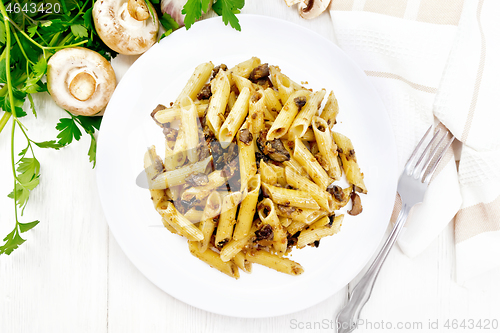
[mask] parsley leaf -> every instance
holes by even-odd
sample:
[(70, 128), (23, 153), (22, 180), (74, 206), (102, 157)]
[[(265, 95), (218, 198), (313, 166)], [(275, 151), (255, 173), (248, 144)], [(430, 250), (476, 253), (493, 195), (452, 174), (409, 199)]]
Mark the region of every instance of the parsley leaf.
[(40, 221), (37, 220), (32, 222), (26, 223), (19, 223), (19, 228), (21, 233), (28, 231), (37, 225)]
[(160, 18), (160, 22), (165, 29), (166, 31), (161, 35), (160, 40), (169, 35), (174, 31), (179, 28), (179, 25), (168, 13), (164, 13)]
[[(225, 26), (229, 23), (235, 30), (241, 31), (241, 26), (239, 25), (239, 21), (235, 14), (239, 13), (241, 8), (245, 5), (245, 0), (216, 0), (213, 2), (212, 9), (220, 16), (222, 16)], [(185, 14), (184, 22), (187, 30), (191, 27), (197, 19), (201, 18), (202, 14), (207, 12), (211, 0), (188, 0), (184, 6), (181, 14)]]
[(89, 162), (93, 163), (93, 167), (95, 167), (96, 161), (96, 153), (97, 143), (95, 138), (92, 134), (91, 136), (91, 142), (90, 147), (88, 153), (89, 158)]
[(6, 236), (3, 240), (6, 243), (2, 246), (0, 246), (0, 254), (5, 254), (9, 255), (16, 249), (26, 241), (22, 238), (21, 238), (17, 229), (17, 224), (15, 229)]
[(6, 60), (5, 58), (0, 61), (0, 83), (5, 83), (7, 82), (6, 73)]
[(52, 148), (57, 150), (63, 147), (65, 147), (54, 140), (49, 140), (51, 141), (37, 142), (32, 142), (36, 145), (41, 148)]
[[(11, 155), (14, 179), (14, 189), (8, 196), (15, 199), (15, 225), (12, 231), (3, 239), (5, 243), (0, 248), (0, 254), (9, 254), (26, 241), (20, 235), (36, 226), (40, 221), (21, 223), (18, 217), (19, 209), (22, 213), (28, 202), (31, 191), (36, 188), (40, 180), (40, 162), (35, 158), (33, 147), (59, 149), (81, 138), (83, 128), (91, 137), (89, 160), (95, 164), (96, 142), (94, 135), (100, 126), (101, 117), (90, 118), (71, 115), (71, 118), (60, 119), (56, 126), (59, 132), (56, 140), (36, 142), (29, 138), (27, 129), (20, 118), (27, 115), (23, 108), (27, 99), (36, 118), (36, 112), (32, 94), (47, 91), (47, 85), (43, 80), (47, 71), (47, 61), (58, 49), (75, 46), (83, 46), (99, 53), (109, 60), (118, 54), (106, 46), (99, 37), (93, 24), (92, 9), (94, 1), (86, 0), (48, 0), (43, 3), (60, 4), (63, 12), (55, 12), (49, 13), (41, 11), (31, 12), (24, 11), (24, 7), (29, 5), (29, 0), (3, 0), (0, 4), (0, 69), (0, 111), (4, 111), (0, 124), (0, 133), (4, 128), (8, 120), (12, 121), (13, 129), (19, 128), (27, 141), (27, 146), (19, 152), (19, 161), (14, 161), (15, 135), (11, 135)], [(15, 4), (21, 5), (19, 12), (8, 10)], [(159, 4), (159, 0), (150, 0), (155, 4)], [(9, 54), (1, 51), (10, 50)]]
[(185, 15), (184, 22), (186, 29), (189, 29), (195, 21), (201, 17), (202, 13), (202, 5), (201, 0), (188, 0), (184, 6), (181, 13)]
[(84, 128), (87, 133), (92, 134), (96, 131), (94, 130), (99, 130), (102, 119), (102, 116), (84, 117), (86, 116), (76, 116), (75, 118), (77, 119), (80, 125)]
[(5, 26), (2, 24), (0, 24), (0, 44), (4, 45), (6, 42), (6, 37)]
[(17, 168), (17, 172), (21, 174), (17, 178), (20, 183), (26, 184), (33, 180), (33, 179), (38, 177), (40, 169), (40, 164), (38, 160), (34, 158), (27, 158), (25, 157), (21, 159)]
[(59, 139), (58, 144), (65, 146), (71, 143), (74, 138), (77, 142), (79, 140), (82, 134), (80, 130), (75, 122), (72, 118), (63, 118), (59, 120), (55, 128), (61, 132), (57, 136)]
[(230, 22), (230, 26), (237, 30), (241, 32), (241, 27), (238, 19), (235, 14), (240, 13), (240, 9), (244, 7), (245, 1), (243, 0), (219, 0), (213, 4), (212, 9), (220, 16), (222, 16), (223, 21), (226, 26)]
[(75, 25), (71, 25), (71, 32), (77, 37), (86, 38), (88, 37), (88, 33), (87, 28), (79, 24), (73, 24)]

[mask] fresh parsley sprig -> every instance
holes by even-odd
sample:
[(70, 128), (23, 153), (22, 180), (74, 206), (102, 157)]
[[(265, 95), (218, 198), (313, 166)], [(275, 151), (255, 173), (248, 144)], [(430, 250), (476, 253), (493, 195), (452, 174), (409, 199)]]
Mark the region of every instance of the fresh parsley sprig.
[[(238, 19), (235, 14), (238, 14), (245, 4), (245, 0), (214, 0), (213, 3), (212, 8), (220, 17), (221, 15), (225, 25), (230, 24), (235, 30), (241, 31), (241, 27)], [(201, 18), (202, 14), (207, 12), (211, 0), (188, 0), (184, 6), (181, 14), (185, 14), (184, 22), (187, 30), (191, 27), (197, 19)]]
[[(10, 141), (11, 151), (11, 166), (13, 177), (13, 191), (8, 195), (14, 201), (15, 224), (13, 230), (3, 239), (4, 243), (0, 248), (0, 254), (9, 254), (26, 241), (20, 235), (35, 227), (40, 221), (21, 222), (20, 218), (28, 202), (31, 191), (37, 187), (41, 178), (40, 164), (35, 155), (34, 147), (59, 149), (82, 137), (81, 127), (92, 139), (88, 153), (90, 162), (95, 166), (96, 144), (95, 131), (99, 129), (101, 117), (91, 117), (75, 116), (69, 113), (70, 118), (61, 118), (55, 127), (59, 132), (56, 140), (38, 142), (29, 137), (22, 118), (28, 115), (22, 107), (28, 100), (32, 114), (36, 117), (37, 113), (32, 95), (39, 92), (48, 92), (44, 79), (47, 69), (47, 61), (57, 50), (68, 47), (83, 46), (96, 51), (108, 59), (116, 55), (99, 38), (93, 26), (92, 17), (92, 1), (50, 1), (54, 7), (57, 2), (63, 10), (58, 13), (33, 12), (21, 10), (29, 7), (30, 1), (25, 0), (19, 1), (0, 1), (0, 109), (3, 114), (0, 119), (0, 132), (4, 129), (8, 122), (12, 121)], [(27, 145), (16, 157), (14, 149), (15, 132), (21, 130)], [(21, 8), (8, 12), (8, 8)], [(48, 4), (44, 0), (41, 4)]]

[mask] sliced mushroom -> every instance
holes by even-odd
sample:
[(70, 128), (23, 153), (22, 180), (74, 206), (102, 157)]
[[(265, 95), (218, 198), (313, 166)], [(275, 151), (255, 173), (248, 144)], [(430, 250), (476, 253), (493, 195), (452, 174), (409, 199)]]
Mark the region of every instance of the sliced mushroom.
[(197, 174), (192, 174), (186, 177), (185, 180), (186, 183), (192, 186), (200, 186), (205, 185), (209, 183), (209, 179), (207, 175), (203, 173), (195, 173)]
[(259, 149), (263, 154), (267, 156), (273, 160), (277, 162), (282, 162), (290, 160), (290, 155), (282, 143), (281, 139), (276, 139), (269, 141), (266, 140), (267, 130), (261, 132), (260, 136), (257, 138), (256, 142)]
[(242, 129), (241, 128), (239, 135), (239, 140), (245, 144), (246, 145), (250, 145), (253, 139), (252, 133), (246, 128)]
[(300, 16), (305, 19), (311, 19), (317, 17), (327, 9), (331, 1), (332, 0), (303, 0), (299, 3), (298, 7), (298, 11)]
[(270, 72), (269, 73), (269, 68), (267, 63), (265, 63), (258, 66), (253, 69), (249, 76), (249, 80), (255, 83), (256, 82), (261, 79), (266, 78), (269, 76)]
[(327, 190), (336, 200), (340, 202), (346, 200), (343, 189), (340, 186), (331, 184), (327, 189)]
[(119, 53), (129, 55), (135, 55), (142, 54), (152, 46), (156, 41), (159, 28), (159, 21), (155, 10), (151, 6), (151, 13), (143, 0), (117, 0), (113, 1), (99, 0), (95, 2), (92, 13), (96, 30), (99, 36), (107, 46)]
[(268, 224), (264, 224), (261, 228), (256, 231), (255, 232), (256, 237), (256, 241), (267, 240), (273, 240), (274, 234), (272, 227)]
[(351, 210), (348, 211), (348, 214), (355, 216), (361, 213), (362, 211), (362, 206), (360, 197), (357, 193), (353, 192), (352, 191), (351, 198), (352, 202), (352, 206)]
[(87, 116), (96, 115), (105, 108), (109, 101), (116, 86), (116, 80), (114, 71), (109, 62), (97, 52), (81, 47), (61, 49), (53, 55), (48, 61), (47, 74), (47, 89), (58, 106), (74, 114)]

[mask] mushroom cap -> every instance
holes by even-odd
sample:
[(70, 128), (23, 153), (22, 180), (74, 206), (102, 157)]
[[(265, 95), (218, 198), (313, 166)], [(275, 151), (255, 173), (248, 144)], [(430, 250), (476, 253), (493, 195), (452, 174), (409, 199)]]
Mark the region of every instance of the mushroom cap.
[[(116, 80), (114, 71), (109, 62), (97, 52), (81, 47), (63, 49), (58, 51), (49, 59), (47, 69), (47, 86), (48, 90), (56, 104), (74, 114), (87, 116), (96, 115), (99, 111), (103, 110), (109, 101), (116, 86)], [(94, 79), (90, 79), (89, 75)]]
[(331, 1), (332, 0), (302, 0), (300, 4), (298, 6), (298, 11), (300, 16), (305, 19), (311, 19), (317, 17), (327, 9)]
[(154, 22), (151, 16), (142, 21), (138, 21), (131, 16), (128, 10), (128, 0), (117, 0), (113, 1), (107, 0), (99, 0), (95, 2), (92, 13), (96, 30), (99, 36), (104, 43), (113, 50), (121, 54), (130, 55), (135, 55), (142, 54), (152, 46), (156, 41), (159, 28), (159, 21), (155, 11), (153, 8)]

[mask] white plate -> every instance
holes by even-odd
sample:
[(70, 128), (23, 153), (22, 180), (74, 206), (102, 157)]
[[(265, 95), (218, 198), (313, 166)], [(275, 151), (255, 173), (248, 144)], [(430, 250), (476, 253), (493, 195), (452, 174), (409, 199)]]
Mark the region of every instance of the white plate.
[[(97, 180), (102, 205), (111, 231), (125, 253), (143, 274), (160, 288), (174, 297), (196, 307), (219, 314), (241, 317), (266, 317), (287, 314), (304, 309), (325, 300), (347, 284), (365, 265), (379, 244), (388, 224), (395, 197), (397, 177), (395, 144), (389, 120), (381, 100), (363, 72), (334, 44), (313, 32), (288, 22), (261, 16), (239, 15), (242, 32), (225, 27), (218, 18), (197, 22), (187, 33), (183, 28), (166, 38), (143, 55), (130, 67), (118, 86), (109, 104), (101, 127), (97, 152)], [(172, 234), (163, 227), (159, 216), (153, 207), (148, 190), (136, 186), (136, 178), (143, 168), (143, 155), (149, 145), (156, 144), (159, 152), (163, 151), (164, 137), (149, 115), (158, 103), (167, 105), (175, 99), (196, 66), (203, 62), (211, 61), (216, 65), (222, 63), (232, 66), (251, 57), (256, 56), (265, 62), (279, 66), (285, 74), (297, 82), (307, 81), (311, 88), (333, 89), (341, 107), (336, 129), (352, 139), (369, 193), (362, 196), (364, 212), (356, 217), (346, 216), (340, 233), (322, 240), (319, 248), (293, 249), (292, 259), (300, 263), (306, 271), (298, 277), (289, 276), (255, 264), (252, 274), (241, 273), (241, 279), (235, 280), (221, 273), (190, 255), (186, 239)]]

